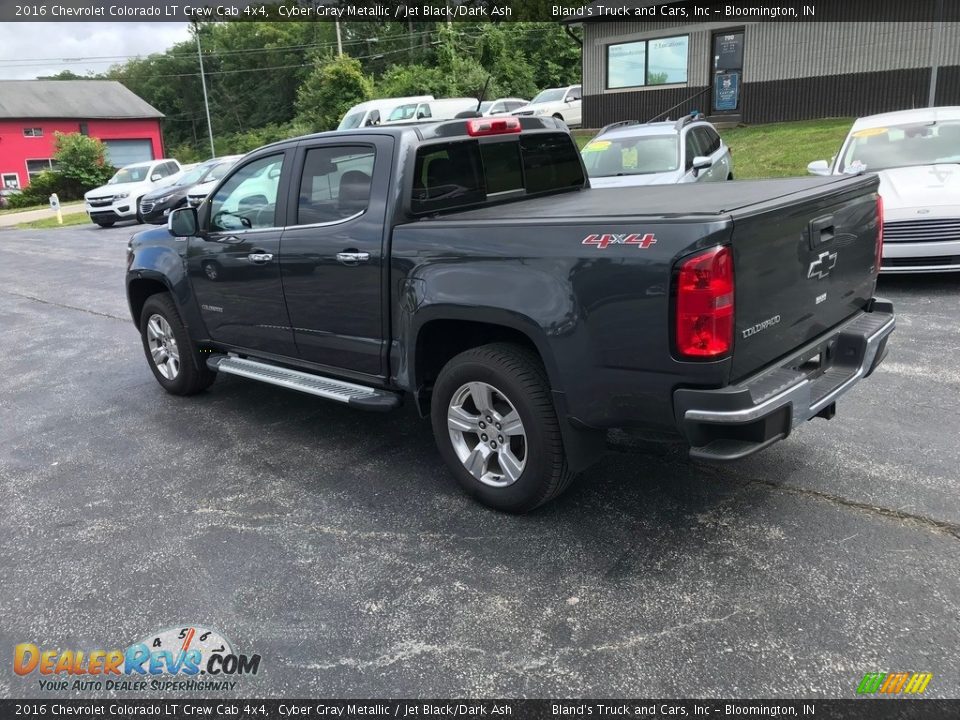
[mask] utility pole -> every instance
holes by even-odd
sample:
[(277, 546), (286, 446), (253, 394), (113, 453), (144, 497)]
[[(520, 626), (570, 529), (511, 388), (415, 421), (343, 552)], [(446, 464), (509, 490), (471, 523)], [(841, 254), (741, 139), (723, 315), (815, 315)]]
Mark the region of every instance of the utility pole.
[(197, 46), (198, 56), (203, 93), (210, 145), (211, 153), (211, 157), (216, 157), (209, 106), (207, 88), (205, 80), (204, 65), (203, 65), (199, 26), (197, 23), (193, 23), (194, 30)]
[(337, 40), (338, 56), (343, 56), (342, 40), (340, 24), (339, 20), (335, 21), (336, 36)]
[(943, 0), (937, 0), (933, 39), (933, 45), (931, 55), (931, 66), (930, 83), (928, 95), (928, 107), (932, 107), (936, 105), (936, 93), (941, 52), (943, 28)]

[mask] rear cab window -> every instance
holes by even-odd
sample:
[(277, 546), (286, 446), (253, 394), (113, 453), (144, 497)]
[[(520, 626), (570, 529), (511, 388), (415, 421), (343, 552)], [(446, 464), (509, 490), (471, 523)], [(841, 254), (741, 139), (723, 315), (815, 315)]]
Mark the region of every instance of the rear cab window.
[(472, 207), (489, 202), (582, 188), (586, 182), (577, 148), (567, 133), (547, 132), (543, 133), (516, 134), (454, 140), (423, 145), (417, 150), (410, 210), (415, 214), (425, 214), (447, 209)]

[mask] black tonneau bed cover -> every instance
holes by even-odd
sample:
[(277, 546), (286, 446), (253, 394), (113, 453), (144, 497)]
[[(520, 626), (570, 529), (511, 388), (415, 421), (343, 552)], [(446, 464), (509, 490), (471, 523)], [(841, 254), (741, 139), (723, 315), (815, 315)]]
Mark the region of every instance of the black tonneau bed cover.
[(477, 221), (516, 220), (534, 221), (645, 216), (671, 216), (675, 217), (729, 214), (741, 209), (775, 201), (788, 196), (797, 201), (829, 191), (841, 192), (856, 189), (863, 183), (877, 182), (873, 176), (839, 176), (835, 177), (806, 177), (690, 184), (639, 186), (619, 188), (597, 188), (492, 205), (470, 210), (443, 212), (435, 218), (442, 221), (463, 220)]

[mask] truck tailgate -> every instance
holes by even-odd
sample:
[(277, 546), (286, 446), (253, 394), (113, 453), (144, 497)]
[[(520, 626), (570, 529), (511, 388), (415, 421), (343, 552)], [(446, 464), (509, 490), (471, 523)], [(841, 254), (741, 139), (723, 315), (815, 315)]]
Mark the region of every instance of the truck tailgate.
[(847, 178), (732, 211), (735, 284), (735, 332), (731, 382), (747, 376), (834, 327), (866, 306), (875, 289), (878, 222), (876, 176)]

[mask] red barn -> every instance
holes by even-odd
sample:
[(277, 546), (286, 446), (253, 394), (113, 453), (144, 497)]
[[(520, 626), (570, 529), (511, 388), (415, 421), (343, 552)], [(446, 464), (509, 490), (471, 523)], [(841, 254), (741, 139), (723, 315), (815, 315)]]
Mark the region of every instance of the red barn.
[(70, 133), (78, 132), (100, 139), (107, 145), (107, 161), (118, 167), (137, 162), (164, 157), (160, 123), (161, 113), (118, 82), (94, 80), (0, 80), (0, 186), (24, 188), (33, 175), (51, 168), (53, 163), (55, 132)]

